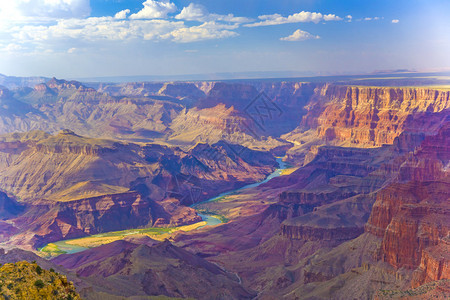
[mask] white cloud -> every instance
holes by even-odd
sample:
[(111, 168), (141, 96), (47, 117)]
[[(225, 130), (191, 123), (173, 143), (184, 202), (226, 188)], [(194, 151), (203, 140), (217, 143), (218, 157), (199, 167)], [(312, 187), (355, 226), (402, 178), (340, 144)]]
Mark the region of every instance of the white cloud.
[(236, 29), (239, 25), (234, 25), (218, 24), (214, 22), (207, 22), (197, 26), (180, 28), (160, 37), (170, 39), (176, 42), (184, 43), (200, 41), (204, 40), (217, 39), (232, 37), (238, 36), (238, 33), (230, 30)]
[(117, 19), (126, 19), (128, 13), (129, 15), (130, 11), (129, 9), (124, 9), (126, 10), (119, 11), (119, 12), (115, 14), (114, 18)]
[(242, 23), (254, 21), (252, 19), (244, 17), (237, 17), (232, 14), (225, 15), (215, 14), (209, 13), (207, 9), (202, 5), (191, 3), (186, 7), (184, 7), (180, 13), (174, 17), (177, 19), (189, 21), (211, 22), (212, 21), (220, 21), (236, 23)]
[(324, 15), (323, 17), (324, 21), (340, 21), (344, 19), (340, 17), (339, 17), (334, 14), (327, 14), (329, 15)]
[(163, 35), (180, 28), (184, 27), (184, 23), (165, 20), (118, 20), (111, 17), (92, 17), (85, 19), (76, 19), (60, 20), (54, 25), (47, 26), (39, 25), (29, 25), (21, 27), (16, 26), (12, 32), (12, 37), (24, 43), (47, 44), (48, 42), (57, 43), (58, 41), (69, 45), (72, 39), (73, 43), (87, 42), (123, 40), (138, 38), (146, 40), (156, 39)]
[(200, 20), (202, 20), (209, 14), (205, 7), (202, 5), (191, 3), (186, 7), (184, 7), (180, 13), (174, 18), (179, 19), (190, 21), (195, 20), (195, 21)]
[(342, 20), (342, 18), (333, 14), (324, 15), (320, 13), (303, 11), (302, 12), (291, 15), (284, 17), (279, 14), (265, 15), (257, 17), (263, 21), (259, 22), (250, 24), (243, 25), (249, 27), (253, 27), (275, 25), (290, 23), (309, 22), (317, 23), (323, 20), (326, 21), (338, 21)]
[(91, 10), (90, 5), (90, 0), (13, 0), (0, 0), (0, 20), (12, 20), (16, 21), (25, 20), (42, 20), (49, 19), (72, 18), (80, 18), (89, 16)]
[(393, 19), (392, 22), (393, 23), (395, 24), (401, 22), (397, 19)]
[(320, 36), (316, 35), (313, 35), (308, 32), (297, 29), (294, 33), (289, 36), (281, 38), (280, 39), (280, 40), (285, 41), (303, 41), (311, 39), (320, 39)]
[(13, 44), (8, 44), (5, 48), (6, 51), (9, 52), (17, 52), (23, 50), (23, 47), (21, 45), (12, 43)]
[[(169, 40), (177, 42), (184, 43), (206, 40), (233, 37), (238, 35), (234, 30), (238, 28), (239, 24), (227, 24), (212, 22), (206, 22), (198, 26), (189, 27), (182, 21), (177, 21), (157, 19), (147, 20), (139, 20), (119, 19), (115, 17), (93, 17), (84, 19), (63, 19), (59, 20), (53, 25), (37, 25), (15, 26), (10, 32), (12, 39), (26, 45), (34, 45), (35, 48), (39, 48), (43, 51), (50, 45), (64, 47), (66, 53), (73, 53), (77, 49), (89, 44), (94, 45), (99, 42), (130, 40), (134, 39), (149, 40)], [(8, 47), (11, 50), (13, 46)]]
[(162, 18), (166, 18), (168, 13), (174, 13), (177, 9), (176, 5), (168, 0), (158, 1), (152, 0), (148, 0), (143, 3), (144, 8), (138, 12), (134, 14), (130, 15), (130, 19), (149, 19)]
[(371, 21), (374, 20), (372, 21), (380, 20), (380, 17), (366, 17), (361, 20), (367, 21)]

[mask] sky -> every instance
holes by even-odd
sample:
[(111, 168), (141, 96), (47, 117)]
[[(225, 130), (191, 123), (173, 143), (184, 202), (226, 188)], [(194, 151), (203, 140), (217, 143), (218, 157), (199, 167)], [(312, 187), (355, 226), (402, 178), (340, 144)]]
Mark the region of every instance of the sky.
[(42, 76), (64, 78), (114, 76), (202, 74), (226, 72), (276, 72), (291, 71), (313, 75), (362, 74), (382, 70), (406, 69), (420, 71), (450, 70), (450, 0), (444, 0), (255, 0), (91, 0), (0, 0), (0, 74), (17, 76)]

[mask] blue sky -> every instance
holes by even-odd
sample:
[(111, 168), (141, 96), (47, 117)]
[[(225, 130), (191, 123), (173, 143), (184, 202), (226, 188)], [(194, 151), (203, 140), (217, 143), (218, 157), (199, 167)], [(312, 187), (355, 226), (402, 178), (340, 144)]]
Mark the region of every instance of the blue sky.
[(355, 74), (383, 70), (406, 69), (425, 71), (450, 69), (450, 1), (446, 0), (349, 0), (282, 0), (276, 1), (254, 0), (180, 1), (160, 0), (0, 0), (0, 73), (19, 76), (42, 75), (62, 78), (137, 75), (170, 75), (226, 72), (293, 71), (311, 74)]

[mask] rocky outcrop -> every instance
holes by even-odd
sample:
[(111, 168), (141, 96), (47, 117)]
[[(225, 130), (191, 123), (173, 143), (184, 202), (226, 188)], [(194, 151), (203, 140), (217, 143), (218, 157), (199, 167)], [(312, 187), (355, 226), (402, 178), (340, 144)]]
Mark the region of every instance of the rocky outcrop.
[(197, 215), (193, 209), (186, 207), (181, 208), (178, 203), (172, 203), (165, 208), (134, 191), (117, 194), (107, 195), (65, 202), (57, 202), (41, 201), (33, 205), (21, 216), (14, 220), (14, 224), (24, 232), (15, 236), (13, 242), (19, 245), (26, 245), (30, 243), (35, 247), (55, 241), (106, 232), (122, 230), (132, 228), (138, 228), (156, 226), (177, 226), (195, 223), (201, 221), (201, 217)]
[(450, 92), (423, 88), (364, 87), (346, 86), (338, 86), (328, 84), (316, 89), (311, 101), (305, 108), (309, 111), (303, 118), (301, 127), (316, 129), (318, 136), (328, 141), (336, 140), (341, 143), (363, 145), (380, 146), (384, 144), (392, 144), (395, 138), (405, 131), (410, 131), (430, 134), (435, 132), (447, 117), (450, 106)]
[(368, 222), (365, 227), (366, 231), (383, 238), (379, 258), (397, 268), (403, 267), (413, 269), (418, 267), (427, 247), (438, 245), (441, 239), (447, 235), (450, 228), (449, 218), (450, 208), (448, 203), (450, 187), (449, 182), (412, 182), (404, 184), (393, 184), (379, 192)]
[(310, 241), (334, 241), (338, 243), (347, 240), (355, 238), (364, 232), (363, 228), (358, 227), (328, 228), (316, 228), (308, 226), (294, 226), (286, 224), (281, 225), (281, 234), (287, 238), (292, 239), (296, 239)]
[(372, 173), (380, 167), (382, 160), (387, 160), (394, 156), (388, 147), (383, 147), (372, 149), (350, 148), (327, 146), (317, 147), (313, 158), (305, 167), (301, 168), (287, 176), (275, 179), (271, 181), (270, 185), (274, 187), (278, 185), (277, 181), (280, 181), (279, 186), (290, 186), (286, 190), (281, 192), (279, 196), (280, 201), (285, 204), (308, 205), (312, 208), (342, 200), (360, 194), (368, 194), (381, 187), (387, 176), (372, 176)]
[(142, 97), (145, 96), (156, 95), (163, 85), (163, 83), (143, 82), (129, 82), (131, 83), (111, 84), (107, 84), (101, 83), (98, 88), (99, 92), (107, 93), (113, 96), (138, 96)]
[[(416, 268), (419, 264), (424, 250), (428, 247), (438, 244), (441, 237), (445, 236), (450, 228), (450, 222), (446, 221), (450, 213), (450, 207), (446, 207), (441, 205), (413, 205), (403, 204), (401, 208), (400, 212), (393, 218), (385, 232), (383, 239), (381, 258), (395, 267), (404, 267), (412, 269)], [(450, 188), (448, 184), (446, 189)]]
[[(415, 204), (419, 205), (422, 202), (426, 203), (427, 200), (438, 205), (445, 203), (445, 197), (448, 196), (448, 191), (449, 183), (443, 182), (409, 182), (411, 183), (399, 184), (393, 184), (385, 188), (376, 194), (377, 199), (373, 207), (372, 212), (366, 226), (366, 231), (380, 237), (384, 235), (385, 231), (392, 220), (396, 215), (400, 213), (404, 204)], [(404, 212), (414, 213), (414, 206), (408, 206), (404, 208)], [(420, 213), (420, 208), (417, 208), (417, 213)], [(426, 211), (426, 207), (422, 208)]]
[(176, 139), (176, 136), (181, 136), (186, 133), (186, 129), (191, 130), (197, 129), (200, 127), (205, 127), (209, 129), (209, 131), (218, 131), (221, 135), (226, 134), (230, 134), (241, 131), (245, 132), (248, 126), (252, 126), (247, 118), (240, 112), (231, 107), (227, 108), (224, 104), (220, 104), (212, 108), (200, 109), (192, 109), (174, 119), (171, 128), (175, 133), (172, 139)]
[(34, 204), (20, 217), (14, 221), (16, 227), (20, 228), (27, 232), (14, 238), (17, 243), (26, 245), (29, 234), (32, 233), (32, 241), (33, 246), (40, 246), (49, 242), (65, 239), (79, 237), (91, 234), (140, 227), (151, 226), (153, 219), (151, 212), (150, 202), (146, 199), (144, 199), (136, 192), (125, 193), (89, 198), (66, 202), (56, 202), (41, 201)]
[(435, 281), (443, 279), (450, 279), (450, 242), (448, 236), (439, 240), (438, 245), (425, 249), (422, 253), (421, 261), (418, 269), (414, 272), (412, 282), (412, 287), (415, 288), (420, 286), (426, 283)]
[(335, 201), (330, 204), (317, 206), (313, 211), (304, 211), (303, 215), (285, 220), (281, 225), (281, 235), (288, 239), (292, 239), (308, 241), (330, 241), (338, 244), (346, 240), (356, 238), (364, 232), (364, 225), (368, 217), (375, 198), (373, 194), (366, 195), (363, 194), (339, 201)]
[(65, 90), (70, 89), (74, 89), (85, 88), (85, 86), (79, 82), (77, 81), (73, 81), (59, 80), (54, 77), (45, 83), (50, 89)]
[(162, 87), (158, 92), (158, 94), (163, 95), (169, 96), (181, 99), (188, 98), (197, 100), (201, 98), (205, 97), (205, 93), (198, 88), (196, 84), (192, 83), (178, 83), (168, 82), (170, 83), (165, 83)]

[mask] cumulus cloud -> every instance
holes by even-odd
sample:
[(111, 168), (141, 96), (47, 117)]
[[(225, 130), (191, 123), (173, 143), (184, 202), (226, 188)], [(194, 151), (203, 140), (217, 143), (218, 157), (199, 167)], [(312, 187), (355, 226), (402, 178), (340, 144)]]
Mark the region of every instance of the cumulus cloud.
[(85, 19), (76, 19), (60, 20), (54, 25), (47, 26), (39, 25), (29, 25), (21, 27), (15, 27), (12, 33), (13, 38), (19, 40), (23, 43), (46, 43), (50, 41), (56, 43), (60, 41), (67, 44), (83, 42), (112, 41), (135, 39), (140, 39), (149, 40), (156, 39), (174, 30), (184, 27), (184, 23), (158, 19), (152, 20), (118, 20), (112, 17), (92, 17)]
[(223, 15), (210, 13), (208, 11), (203, 5), (192, 3), (191, 2), (188, 6), (183, 8), (179, 14), (175, 16), (176, 19), (190, 21), (210, 22), (213, 21), (220, 21), (236, 23), (241, 23), (250, 22), (254, 20), (249, 18), (243, 17), (237, 17), (232, 14)]
[(144, 6), (145, 7), (138, 12), (134, 14), (130, 15), (130, 19), (149, 19), (162, 18), (166, 18), (169, 13), (174, 13), (177, 9), (175, 4), (167, 0), (162, 1), (148, 0), (143, 3)]
[(392, 22), (393, 23), (395, 24), (401, 22), (397, 19), (393, 19)]
[[(304, 11), (285, 17), (279, 14), (275, 14), (259, 16), (257, 23), (243, 24), (256, 21), (249, 18), (236, 16), (232, 14), (219, 14), (211, 13), (202, 5), (191, 3), (178, 12), (175, 4), (169, 0), (142, 0), (143, 8), (132, 15), (130, 9), (121, 10), (112, 16), (96, 17), (89, 17), (90, 11), (90, 0), (0, 0), (0, 48), (9, 51), (19, 51), (25, 49), (33, 49), (39, 52), (52, 51), (70, 53), (81, 51), (85, 47), (95, 47), (107, 41), (150, 40), (164, 40), (185, 43), (233, 37), (240, 35), (235, 31), (242, 25), (252, 27), (301, 22), (340, 21), (344, 19), (334, 14), (324, 14)], [(291, 35), (280, 40), (286, 41), (297, 41), (320, 38), (304, 31), (298, 30)], [(186, 21), (198, 21), (200, 25), (193, 26)], [(351, 20), (351, 16), (345, 18)]]
[[(29, 25), (21, 27), (17, 26), (11, 31), (11, 36), (16, 40), (23, 44), (45, 45), (50, 43), (64, 45), (69, 48), (68, 53), (72, 53), (82, 43), (93, 43), (107, 41), (117, 41), (137, 39), (146, 40), (168, 40), (181, 43), (185, 43), (206, 40), (233, 37), (238, 35), (234, 30), (238, 28), (239, 24), (222, 24), (214, 22), (206, 22), (200, 25), (188, 27), (183, 21), (177, 21), (157, 19), (147, 20), (125, 20), (114, 17), (92, 17), (84, 19), (76, 19), (58, 20), (56, 24), (47, 26), (41, 25)], [(11, 45), (8, 49), (14, 49)]]
[(247, 24), (243, 26), (250, 27), (254, 27), (274, 25), (284, 24), (289, 23), (310, 22), (317, 23), (321, 21), (339, 21), (343, 19), (335, 14), (330, 14), (324, 15), (321, 13), (303, 11), (298, 13), (284, 17), (280, 14), (264, 15), (257, 17), (262, 21), (255, 23)]
[(126, 10), (119, 11), (119, 12), (115, 14), (114, 18), (117, 19), (126, 19), (127, 15), (131, 12), (130, 11), (129, 9), (124, 9)]
[(281, 38), (279, 39), (282, 41), (303, 41), (311, 39), (320, 39), (320, 36), (316, 35), (313, 35), (308, 32), (297, 29), (294, 33), (289, 36)]
[(234, 25), (218, 24), (214, 22), (206, 22), (198, 26), (186, 27), (175, 30), (167, 34), (162, 36), (162, 38), (170, 39), (176, 42), (184, 43), (200, 41), (205, 40), (225, 38), (237, 36), (239, 35), (235, 32), (230, 30), (236, 29), (239, 25)]
[(192, 3), (191, 3), (186, 7), (184, 7), (180, 13), (174, 18), (179, 19), (190, 21), (195, 20), (202, 20), (209, 14), (205, 7), (201, 5)]
[(329, 15), (324, 15), (323, 17), (324, 21), (340, 21), (344, 19), (340, 17), (339, 17), (334, 14), (327, 14)]
[(24, 20), (42, 20), (49, 19), (72, 18), (80, 18), (89, 16), (91, 10), (90, 5), (90, 0), (32, 0), (34, 1), (26, 0), (0, 0), (0, 20), (13, 20), (17, 21)]

